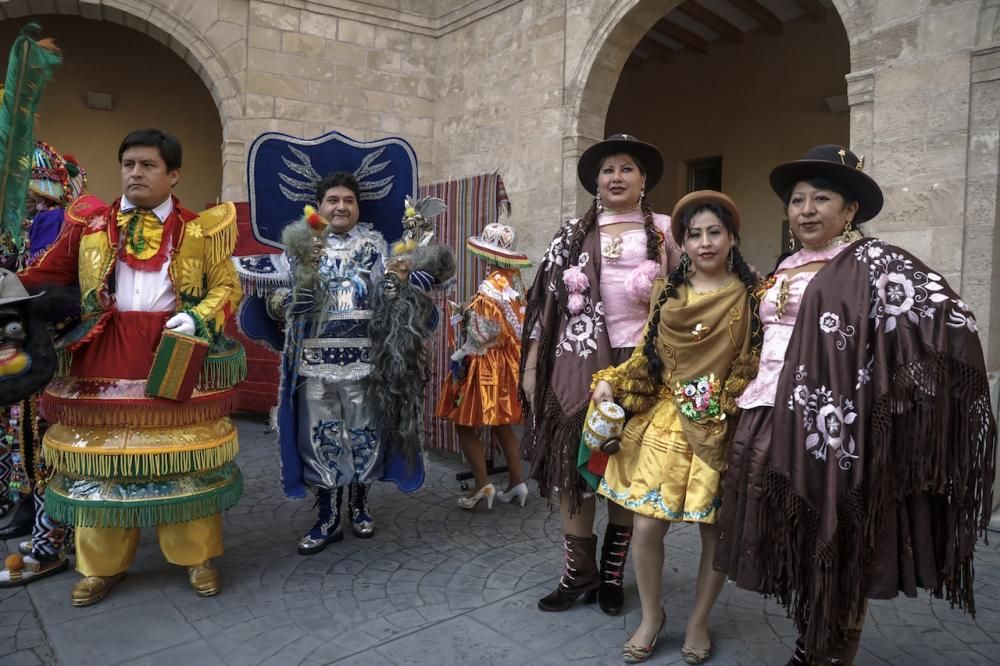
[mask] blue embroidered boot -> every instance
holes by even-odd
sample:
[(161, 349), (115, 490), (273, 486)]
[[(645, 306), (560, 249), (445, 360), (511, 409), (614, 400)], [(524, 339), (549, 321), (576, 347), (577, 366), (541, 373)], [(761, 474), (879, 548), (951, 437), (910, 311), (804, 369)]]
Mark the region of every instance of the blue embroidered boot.
[(324, 549), (329, 543), (341, 541), (343, 537), (340, 516), (343, 488), (339, 486), (335, 492), (329, 489), (317, 489), (316, 504), (319, 508), (319, 516), (317, 521), (309, 532), (299, 541), (297, 550), (300, 555), (310, 555), (318, 553)]
[(371, 484), (365, 484), (354, 482), (349, 485), (349, 511), (351, 518), (351, 526), (353, 534), (359, 538), (372, 538), (375, 532), (374, 522), (368, 506), (368, 494)]

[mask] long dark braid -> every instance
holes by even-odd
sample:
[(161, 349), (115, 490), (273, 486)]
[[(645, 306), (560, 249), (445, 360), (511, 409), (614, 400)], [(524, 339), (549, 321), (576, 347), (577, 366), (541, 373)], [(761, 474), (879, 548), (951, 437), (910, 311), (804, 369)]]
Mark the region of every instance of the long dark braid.
[(664, 238), (662, 234), (656, 227), (654, 223), (653, 211), (645, 197), (640, 198), (643, 217), (643, 222), (647, 240), (647, 259), (660, 263), (661, 259), (661, 249), (664, 245)]
[(676, 296), (678, 287), (684, 283), (690, 270), (691, 262), (689, 256), (684, 252), (677, 267), (668, 275), (665, 287), (660, 294), (654, 307), (649, 321), (643, 349), (647, 362), (649, 378), (655, 388), (659, 389), (662, 385), (662, 373), (664, 365), (657, 352), (656, 345), (661, 312), (668, 299), (672, 296)]
[(750, 334), (751, 353), (759, 353), (763, 340), (763, 327), (759, 313), (760, 297), (759, 284), (755, 275), (743, 257), (738, 247), (734, 245), (732, 249), (732, 255), (733, 259), (732, 270), (746, 287), (749, 297), (748, 307), (751, 313)]

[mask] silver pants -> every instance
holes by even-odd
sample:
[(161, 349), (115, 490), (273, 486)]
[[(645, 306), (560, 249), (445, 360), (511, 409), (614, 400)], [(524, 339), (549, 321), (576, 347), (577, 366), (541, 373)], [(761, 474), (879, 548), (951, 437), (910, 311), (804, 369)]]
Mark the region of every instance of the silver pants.
[(367, 400), (368, 379), (331, 382), (315, 377), (307, 377), (297, 391), (299, 418), (298, 452), (304, 463), (304, 481), (315, 488), (331, 489), (346, 486), (353, 482), (369, 483), (381, 476), (382, 449), (374, 425), (374, 412)]

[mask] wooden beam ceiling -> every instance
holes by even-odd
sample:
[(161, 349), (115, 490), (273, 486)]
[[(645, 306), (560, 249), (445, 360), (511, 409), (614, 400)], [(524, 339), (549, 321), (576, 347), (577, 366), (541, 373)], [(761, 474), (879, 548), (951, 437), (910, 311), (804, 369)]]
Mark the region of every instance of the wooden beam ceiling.
[(648, 36), (644, 36), (637, 45), (636, 49), (653, 60), (660, 62), (669, 62), (673, 60), (674, 53), (673, 50)]
[(741, 29), (720, 16), (698, 4), (693, 0), (688, 0), (676, 8), (676, 9), (711, 30), (719, 34), (722, 39), (731, 43), (742, 43), (745, 35)]
[(756, 0), (726, 0), (732, 5), (759, 23), (760, 23), (763, 29), (774, 34), (780, 34), (782, 31), (782, 22), (780, 18)]
[(796, 5), (805, 12), (806, 16), (814, 22), (822, 22), (826, 20), (828, 13), (827, 8), (817, 0), (793, 0)]
[(700, 53), (707, 53), (709, 44), (704, 38), (664, 18), (659, 21), (654, 25), (653, 30), (679, 42), (689, 48)]

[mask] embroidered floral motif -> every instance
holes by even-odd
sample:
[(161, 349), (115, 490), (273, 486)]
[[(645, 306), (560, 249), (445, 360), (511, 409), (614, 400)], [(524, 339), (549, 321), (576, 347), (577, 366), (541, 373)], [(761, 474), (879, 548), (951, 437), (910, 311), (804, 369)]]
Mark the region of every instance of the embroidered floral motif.
[(838, 338), (835, 343), (838, 350), (844, 351), (847, 345), (847, 339), (853, 337), (856, 332), (856, 328), (852, 325), (843, 326), (840, 316), (835, 313), (829, 312), (824, 312), (819, 319), (819, 327), (822, 332), (826, 334), (835, 334)]
[(835, 400), (832, 391), (823, 386), (811, 391), (804, 384), (795, 384), (787, 403), (789, 410), (798, 411), (796, 405), (802, 408), (802, 420), (804, 429), (808, 432), (805, 442), (806, 449), (818, 460), (826, 461), (831, 450), (834, 454), (840, 469), (845, 471), (851, 468), (853, 460), (860, 458), (856, 452), (856, 443), (848, 428), (857, 418), (854, 404), (850, 399), (840, 396)]
[(693, 421), (698, 421), (705, 419), (725, 420), (725, 415), (720, 407), (721, 383), (713, 373), (684, 383), (677, 382), (674, 392), (679, 411)]
[(644, 505), (651, 505), (672, 520), (693, 521), (703, 520), (718, 510), (721, 505), (721, 497), (714, 497), (703, 510), (695, 511), (676, 510), (667, 505), (659, 489), (648, 490), (643, 496), (636, 498), (631, 497), (631, 492), (627, 490), (620, 492), (612, 488), (605, 479), (601, 477), (600, 485), (602, 493), (611, 498), (617, 503), (630, 509), (635, 509)]
[[(869, 350), (868, 360), (865, 367), (858, 369), (857, 374), (858, 378), (855, 389), (859, 389), (864, 385), (871, 381), (872, 371), (874, 359)], [(868, 349), (867, 345), (865, 349)]]
[(854, 258), (868, 264), (870, 282), (873, 287), (872, 305), (870, 315), (875, 321), (875, 330), (884, 325), (885, 333), (893, 332), (904, 320), (917, 325), (922, 318), (932, 318), (939, 308), (947, 308), (946, 325), (957, 328), (965, 327), (974, 332), (978, 330), (974, 317), (964, 302), (944, 294), (943, 277), (935, 273), (915, 270), (911, 259), (876, 240), (872, 239), (856, 247)]

